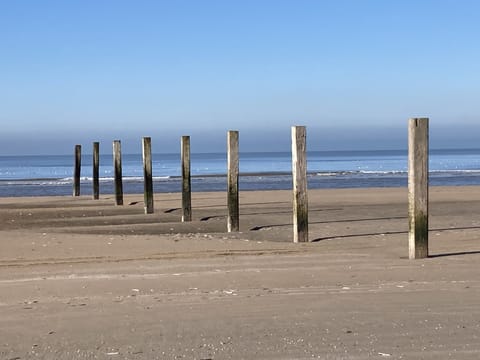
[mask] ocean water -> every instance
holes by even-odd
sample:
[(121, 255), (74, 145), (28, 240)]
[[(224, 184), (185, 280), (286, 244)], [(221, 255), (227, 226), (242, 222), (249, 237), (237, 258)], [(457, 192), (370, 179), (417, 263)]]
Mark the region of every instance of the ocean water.
[[(407, 186), (407, 151), (314, 151), (307, 154), (308, 188), (347, 188)], [(31, 156), (0, 156), (0, 196), (72, 195), (73, 155)], [(291, 154), (287, 152), (263, 153), (240, 153), (240, 190), (258, 190), (291, 189), (292, 185), (291, 170)], [(430, 185), (456, 186), (461, 185), (480, 185), (480, 149), (451, 149), (449, 150), (431, 150), (429, 159)], [(227, 168), (226, 153), (204, 153), (191, 155), (192, 191), (226, 191), (226, 175)], [(181, 192), (180, 154), (153, 154), (154, 192)], [(143, 193), (143, 176), (142, 159), (140, 154), (126, 154), (122, 159), (124, 193)], [(112, 155), (100, 155), (100, 193), (105, 194), (113, 194), (113, 162)], [(81, 194), (92, 194), (92, 155), (83, 155), (82, 160), (82, 169)]]

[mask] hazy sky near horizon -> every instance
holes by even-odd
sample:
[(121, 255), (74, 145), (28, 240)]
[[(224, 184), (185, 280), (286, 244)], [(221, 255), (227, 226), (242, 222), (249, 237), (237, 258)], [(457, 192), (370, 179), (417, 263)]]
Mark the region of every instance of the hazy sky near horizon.
[(139, 147), (141, 136), (151, 136), (155, 151), (176, 152), (181, 135), (192, 135), (192, 151), (216, 151), (224, 149), (226, 130), (238, 129), (243, 150), (288, 150), (290, 126), (306, 124), (311, 149), (406, 148), (406, 122), (409, 117), (429, 116), (433, 147), (479, 147), (480, 121), (480, 46), (480, 1), (470, 0), (210, 0), (146, 1), (98, 0), (20, 0), (0, 2), (0, 154), (69, 152), (77, 142), (89, 147), (90, 141), (122, 139), (130, 152)]

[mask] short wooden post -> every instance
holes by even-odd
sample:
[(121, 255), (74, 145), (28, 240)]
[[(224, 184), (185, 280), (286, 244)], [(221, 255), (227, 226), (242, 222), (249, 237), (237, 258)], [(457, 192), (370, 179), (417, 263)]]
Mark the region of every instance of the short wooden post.
[(408, 198), (409, 206), (408, 210), (409, 216), (409, 259), (418, 259), (428, 257), (428, 169), (429, 129), (429, 118), (413, 118), (409, 120), (409, 138), (408, 143), (409, 147), (408, 156)]
[(292, 126), (292, 166), (293, 188), (293, 231), (294, 229), (293, 240), (295, 243), (300, 242), (308, 242), (308, 207), (307, 184), (307, 170), (306, 147), (306, 126)]
[(192, 217), (191, 200), (191, 182), (190, 159), (190, 136), (181, 136), (181, 155), (182, 177), (182, 221), (185, 222), (191, 221)]
[(142, 153), (143, 159), (144, 181), (144, 208), (145, 214), (150, 214), (154, 212), (154, 196), (153, 189), (152, 166), (151, 143), (151, 137), (142, 137)]
[(121, 140), (113, 140), (113, 150), (114, 172), (114, 179), (115, 197), (115, 201), (116, 205), (123, 205), (123, 194), (122, 171), (121, 147)]
[(81, 145), (75, 145), (75, 158), (74, 171), (73, 192), (73, 196), (80, 196), (80, 186), (81, 166)]
[(228, 161), (227, 188), (227, 204), (228, 208), (227, 223), (227, 228), (228, 232), (234, 232), (239, 231), (239, 189), (238, 185), (239, 177), (239, 131), (228, 131), (227, 142), (227, 149), (228, 153), (227, 157)]
[(93, 166), (92, 173), (93, 195), (93, 199), (98, 201), (99, 197), (99, 142), (93, 142), (93, 157), (92, 162)]

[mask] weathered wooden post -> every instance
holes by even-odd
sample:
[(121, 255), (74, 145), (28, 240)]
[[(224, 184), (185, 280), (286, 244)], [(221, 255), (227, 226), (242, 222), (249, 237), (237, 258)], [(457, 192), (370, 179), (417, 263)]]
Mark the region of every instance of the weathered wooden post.
[(120, 140), (113, 140), (113, 150), (114, 172), (114, 179), (115, 197), (115, 201), (116, 205), (123, 205), (123, 194), (122, 171), (121, 147)]
[(300, 242), (308, 242), (308, 207), (307, 184), (307, 170), (306, 147), (306, 130), (305, 126), (292, 126), (292, 166), (293, 188), (293, 226), (294, 234), (293, 239), (295, 243)]
[(239, 189), (238, 185), (239, 177), (239, 135), (239, 131), (228, 131), (227, 142), (228, 153), (227, 158), (228, 165), (227, 184), (227, 204), (228, 208), (227, 223), (227, 228), (228, 232), (234, 232), (239, 231)]
[(92, 162), (93, 166), (92, 173), (93, 195), (93, 199), (98, 201), (99, 197), (99, 142), (93, 142), (93, 160)]
[(429, 118), (413, 118), (409, 119), (408, 162), (408, 195), (409, 209), (409, 259), (418, 259), (428, 257), (428, 172), (429, 122)]
[(74, 171), (73, 192), (73, 196), (80, 196), (80, 185), (81, 165), (81, 145), (75, 145), (75, 158)]
[(154, 196), (153, 189), (152, 166), (151, 143), (151, 137), (142, 137), (142, 155), (143, 159), (144, 181), (144, 208), (145, 214), (150, 214), (154, 212)]
[(185, 222), (191, 221), (192, 217), (191, 200), (191, 182), (190, 159), (190, 136), (182, 136), (181, 141), (181, 155), (182, 177), (182, 221)]

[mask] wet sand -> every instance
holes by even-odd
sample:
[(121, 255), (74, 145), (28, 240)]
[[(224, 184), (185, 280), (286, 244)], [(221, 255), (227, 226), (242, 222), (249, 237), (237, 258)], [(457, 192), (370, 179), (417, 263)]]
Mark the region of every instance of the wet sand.
[(480, 187), (447, 187), (430, 189), (430, 259), (408, 261), (406, 189), (371, 189), (315, 190), (309, 192), (310, 243), (292, 244), (291, 192), (287, 191), (241, 192), (240, 233), (226, 233), (226, 197), (224, 193), (193, 193), (193, 222), (181, 223), (180, 194), (156, 194), (154, 214), (143, 215), (143, 195), (126, 195), (124, 206), (114, 206), (114, 196), (104, 195), (96, 201), (83, 197), (0, 198), (0, 359), (320, 359), (478, 359), (480, 349)]

